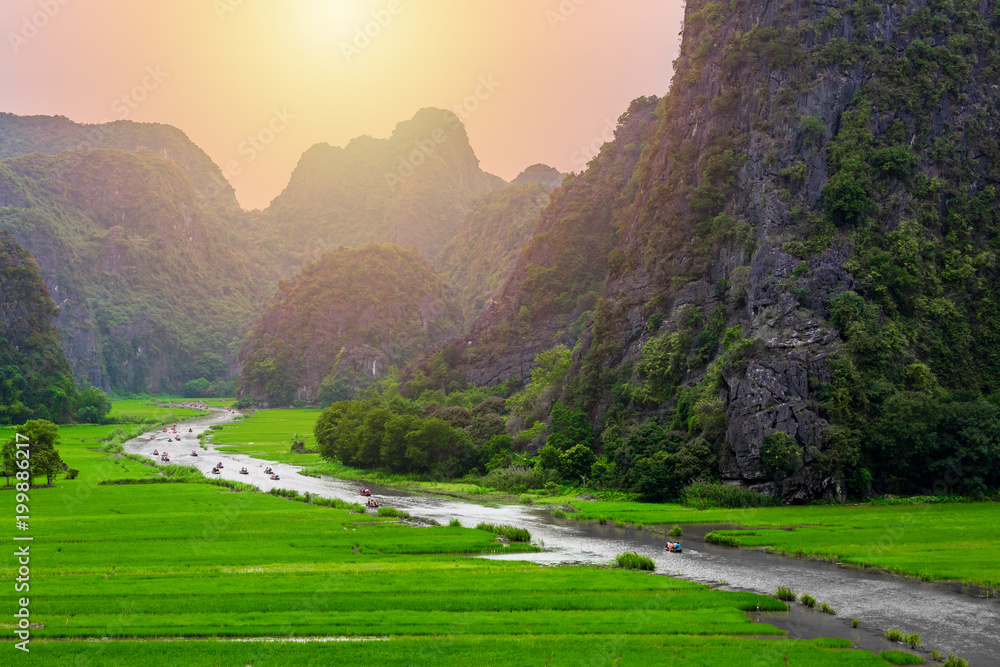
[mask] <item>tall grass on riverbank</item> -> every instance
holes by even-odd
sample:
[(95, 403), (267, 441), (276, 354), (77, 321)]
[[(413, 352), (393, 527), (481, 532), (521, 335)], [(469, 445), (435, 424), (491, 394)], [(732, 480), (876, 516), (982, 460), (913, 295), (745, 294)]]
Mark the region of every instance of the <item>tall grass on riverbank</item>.
[(780, 499), (757, 492), (738, 485), (719, 482), (695, 481), (684, 487), (681, 493), (684, 504), (697, 509), (726, 508), (770, 507), (781, 505)]
[(483, 522), (476, 526), (476, 530), (484, 530), (501, 536), (512, 542), (530, 542), (531, 538), (531, 534), (527, 529), (506, 525), (491, 524)]
[(628, 551), (617, 555), (615, 558), (616, 567), (630, 570), (651, 571), (655, 571), (655, 564), (653, 560), (647, 556), (641, 555), (635, 552)]

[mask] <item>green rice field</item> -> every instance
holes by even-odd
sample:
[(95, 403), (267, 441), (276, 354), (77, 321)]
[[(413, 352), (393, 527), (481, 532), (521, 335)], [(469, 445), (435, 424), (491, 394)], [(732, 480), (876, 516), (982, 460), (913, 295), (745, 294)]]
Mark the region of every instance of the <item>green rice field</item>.
[[(380, 664), (648, 664), (681, 659), (698, 664), (740, 664), (769, 655), (774, 664), (884, 665), (873, 653), (843, 648), (846, 642), (789, 640), (775, 627), (755, 622), (743, 612), (754, 608), (783, 610), (785, 604), (760, 594), (717, 591), (703, 585), (640, 572), (581, 566), (549, 568), (523, 562), (482, 560), (469, 555), (537, 547), (496, 542), (494, 534), (472, 528), (411, 526), (392, 520), (204, 484), (93, 486), (84, 503), (64, 488), (37, 489), (31, 493), (31, 619), (35, 626), (30, 653), (19, 657), (18, 664), (335, 664), (357, 660)], [(257, 637), (336, 637), (354, 640), (324, 643), (230, 641)], [(7, 550), (0, 561), (3, 576), (12, 577), (17, 563)], [(15, 611), (13, 596), (2, 597), (0, 613), (10, 619)], [(388, 641), (357, 641), (368, 636)]]
[[(665, 526), (687, 523), (731, 523), (734, 530), (721, 532), (736, 537), (743, 547), (763, 547), (795, 555), (828, 559), (885, 569), (925, 579), (966, 581), (995, 587), (1000, 585), (1000, 532), (996, 528), (1000, 515), (1000, 502), (920, 503), (893, 505), (827, 505), (762, 508), (698, 510), (674, 504), (586, 501), (573, 498), (564, 500), (580, 511), (573, 518)], [(754, 529), (748, 532), (734, 529), (738, 527)]]
[(305, 466), (321, 461), (320, 455), (313, 453), (290, 453), (291, 437), (296, 433), (306, 437), (306, 449), (315, 447), (313, 428), (320, 415), (320, 409), (303, 409), (289, 408), (263, 410), (247, 415), (240, 421), (222, 425), (221, 429), (211, 431), (211, 444), (226, 451), (247, 454), (268, 460)]

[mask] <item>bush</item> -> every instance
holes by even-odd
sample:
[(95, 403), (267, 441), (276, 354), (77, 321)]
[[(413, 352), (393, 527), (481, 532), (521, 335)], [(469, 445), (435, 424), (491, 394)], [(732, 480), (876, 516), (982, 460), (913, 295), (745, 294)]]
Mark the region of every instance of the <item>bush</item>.
[(634, 552), (625, 552), (615, 556), (615, 561), (616, 567), (633, 570), (655, 571), (655, 564), (652, 559), (646, 556), (640, 555)]
[(789, 587), (782, 586), (778, 588), (775, 594), (776, 598), (783, 601), (795, 601), (797, 596)]
[(968, 667), (968, 661), (964, 659), (949, 653), (947, 661), (946, 660), (942, 667)]
[(901, 642), (904, 640), (905, 636), (903, 632), (897, 629), (892, 629), (884, 631), (885, 638), (890, 641)]
[(856, 619), (852, 619), (851, 624), (852, 628), (857, 628), (859, 625), (859, 620), (855, 618)]
[(683, 535), (683, 529), (678, 525), (674, 525), (670, 530), (668, 534), (674, 537), (678, 537)]
[(449, 522), (449, 526), (452, 527), (462, 527), (462, 525), (459, 519), (455, 518), (451, 518)]
[(825, 602), (823, 602), (821, 606), (821, 611), (828, 614), (835, 615), (836, 611)]
[(405, 511), (390, 507), (379, 507), (377, 513), (378, 517), (393, 517), (403, 519), (407, 519), (411, 517), (409, 513)]
[(878, 655), (888, 662), (895, 665), (909, 665), (924, 664), (925, 660), (921, 657), (914, 654), (900, 651), (884, 650)]
[(761, 462), (767, 470), (780, 476), (784, 477), (801, 467), (802, 449), (795, 442), (791, 435), (783, 431), (777, 431), (766, 436), (763, 440), (761, 451)]
[(71, 480), (76, 479), (79, 474), (80, 470), (73, 468), (69, 468), (66, 472), (65, 478)]
[(919, 634), (915, 633), (906, 634), (905, 641), (912, 648), (916, 648), (921, 644)]
[(705, 541), (711, 543), (734, 547), (740, 547), (740, 541), (733, 535), (713, 531), (705, 535)]
[(508, 525), (501, 525), (484, 523), (477, 524), (476, 529), (487, 531), (503, 537), (512, 542), (530, 542), (531, 538), (531, 534), (528, 530)]
[(803, 594), (801, 597), (802, 604), (811, 608), (815, 608), (816, 602), (815, 598), (807, 594)]
[(520, 494), (529, 489), (545, 488), (547, 483), (551, 483), (552, 478), (559, 474), (554, 471), (542, 471), (532, 468), (517, 466), (492, 469), (482, 480), (483, 486), (510, 493)]
[(681, 492), (681, 497), (685, 505), (699, 509), (724, 508), (765, 507), (781, 505), (779, 499), (736, 485), (719, 482), (696, 481), (687, 485)]

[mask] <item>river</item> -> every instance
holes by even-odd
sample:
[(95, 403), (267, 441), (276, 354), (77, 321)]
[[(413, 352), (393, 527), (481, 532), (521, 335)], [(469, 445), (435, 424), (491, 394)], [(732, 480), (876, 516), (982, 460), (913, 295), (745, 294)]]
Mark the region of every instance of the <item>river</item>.
[[(749, 615), (787, 630), (792, 638), (844, 637), (865, 650), (902, 649), (882, 638), (882, 629), (895, 628), (920, 635), (924, 647), (965, 657), (973, 666), (1000, 664), (1000, 600), (982, 598), (956, 584), (921, 582), (831, 564), (705, 543), (703, 537), (713, 526), (684, 524), (683, 555), (664, 552), (665, 537), (648, 531), (553, 517), (550, 510), (526, 505), (486, 506), (444, 498), (412, 494), (397, 489), (365, 484), (382, 503), (446, 525), (453, 517), (469, 528), (482, 521), (528, 528), (535, 542), (544, 546), (542, 553), (491, 557), (529, 560), (544, 564), (607, 563), (617, 554), (630, 549), (654, 559), (659, 573), (718, 586), (725, 590), (749, 590), (771, 595), (779, 586), (787, 586), (797, 593), (807, 593), (836, 609), (836, 617), (792, 603), (790, 612)], [(216, 450), (210, 443), (204, 451), (196, 437), (212, 425), (232, 420), (233, 413), (213, 408), (210, 415), (187, 420), (178, 425), (179, 441), (165, 442), (169, 433), (151, 432), (125, 443), (126, 451), (155, 459), (153, 449), (170, 452), (173, 463), (196, 467), (207, 475), (253, 484), (264, 491), (280, 487), (353, 502), (363, 502), (358, 493), (360, 482), (300, 475), (299, 467)], [(280, 481), (273, 481), (263, 471), (269, 465), (280, 475)], [(218, 476), (210, 472), (219, 461), (225, 465)], [(860, 620), (859, 628), (851, 628), (851, 618)], [(248, 476), (237, 473), (242, 466), (250, 470)]]

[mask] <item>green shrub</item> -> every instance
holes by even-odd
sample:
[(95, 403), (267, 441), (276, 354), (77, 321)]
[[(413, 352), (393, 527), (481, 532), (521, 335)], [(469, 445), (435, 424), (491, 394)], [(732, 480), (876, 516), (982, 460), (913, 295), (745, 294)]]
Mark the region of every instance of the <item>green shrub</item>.
[(705, 541), (711, 543), (734, 547), (740, 547), (740, 541), (734, 536), (729, 534), (712, 531), (705, 535)]
[(856, 619), (852, 619), (851, 624), (852, 628), (857, 628), (859, 625), (859, 620), (855, 618)]
[(775, 597), (780, 600), (787, 601), (792, 601), (796, 600), (796, 594), (788, 587), (783, 586), (778, 588), (775, 594)]
[(836, 611), (825, 602), (823, 602), (821, 606), (821, 611), (828, 614), (835, 615)]
[(905, 642), (910, 645), (911, 648), (916, 648), (921, 644), (919, 634), (915, 633), (910, 633), (905, 636)]
[(489, 524), (484, 522), (477, 525), (476, 529), (487, 531), (503, 537), (512, 542), (530, 542), (531, 538), (530, 532), (526, 529), (516, 527), (508, 525), (503, 525)]
[(391, 507), (380, 506), (377, 511), (377, 515), (380, 517), (393, 517), (403, 519), (407, 519), (411, 516), (408, 512)]
[(615, 561), (616, 567), (633, 570), (655, 571), (655, 564), (651, 558), (632, 552), (625, 552), (615, 556)]
[(73, 468), (69, 468), (66, 472), (65, 476), (67, 480), (71, 480), (76, 479), (79, 474), (80, 470)]
[(816, 602), (815, 598), (807, 594), (803, 594), (801, 597), (802, 604), (811, 608), (815, 608)]
[(451, 518), (449, 522), (449, 526), (452, 527), (462, 527), (462, 525), (459, 519), (455, 518)]
[[(783, 431), (777, 431), (766, 436), (763, 440), (761, 451), (761, 462), (767, 470), (781, 476), (785, 476), (801, 467), (802, 448), (796, 444), (791, 435)], [(801, 288), (806, 290), (808, 295), (808, 288)]]
[(728, 484), (721, 482), (695, 481), (684, 487), (680, 494), (684, 504), (697, 509), (724, 508), (766, 507), (780, 505), (780, 499), (757, 492), (735, 484)]
[(885, 660), (895, 665), (909, 665), (924, 664), (925, 660), (921, 657), (914, 654), (900, 651), (885, 650), (878, 654)]
[(683, 535), (683, 529), (678, 525), (674, 525), (670, 530), (668, 534), (674, 537), (678, 537)]
[(555, 509), (552, 513), (552, 516), (558, 518), (565, 518), (568, 516), (565, 511), (559, 509)]
[(891, 641), (900, 642), (904, 641), (905, 636), (903, 632), (897, 629), (892, 629), (884, 631), (885, 638)]
[(954, 655), (949, 652), (948, 659), (944, 662), (943, 667), (968, 667), (969, 664), (967, 660)]

